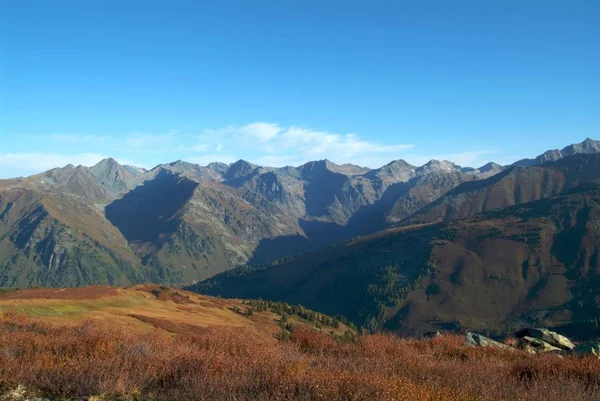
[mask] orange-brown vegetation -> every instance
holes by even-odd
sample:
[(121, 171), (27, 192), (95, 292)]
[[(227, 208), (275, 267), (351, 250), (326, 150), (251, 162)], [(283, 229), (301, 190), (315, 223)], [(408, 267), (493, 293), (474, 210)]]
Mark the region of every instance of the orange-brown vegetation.
[(6, 313), (0, 321), (0, 388), (6, 392), (21, 385), (42, 395), (56, 397), (99, 396), (105, 399), (208, 400), (500, 400), (536, 399), (574, 401), (600, 398), (600, 361), (592, 358), (559, 357), (555, 355), (532, 355), (495, 349), (466, 347), (461, 336), (447, 335), (425, 340), (410, 340), (382, 334), (359, 337), (350, 342), (338, 343), (323, 333), (297, 328), (288, 341), (277, 341), (240, 327), (206, 327), (175, 336), (161, 330), (142, 332), (109, 327), (96, 322), (84, 322), (74, 326), (52, 324), (13, 313)]
[[(41, 319), (45, 322), (60, 325), (78, 325), (87, 320), (91, 320), (110, 328), (120, 328), (127, 327), (127, 331), (146, 332), (158, 329), (173, 334), (179, 334), (196, 331), (200, 328), (214, 326), (242, 327), (260, 336), (271, 338), (282, 331), (282, 316), (269, 309), (248, 311), (253, 307), (242, 300), (221, 299), (157, 285), (148, 284), (124, 288), (99, 286), (59, 289), (32, 289), (0, 292), (0, 312), (17, 312)], [(303, 320), (298, 316), (289, 316), (289, 324), (295, 327), (315, 327), (319, 322)], [(323, 325), (321, 329), (326, 332), (332, 331), (339, 336), (349, 329), (343, 323), (337, 327)]]
[(57, 300), (61, 299), (66, 300), (87, 300), (118, 295), (119, 291), (118, 287), (100, 286), (88, 286), (86, 287), (62, 288), (38, 288), (24, 289), (4, 292), (1, 296), (2, 300), (31, 299), (53, 299)]

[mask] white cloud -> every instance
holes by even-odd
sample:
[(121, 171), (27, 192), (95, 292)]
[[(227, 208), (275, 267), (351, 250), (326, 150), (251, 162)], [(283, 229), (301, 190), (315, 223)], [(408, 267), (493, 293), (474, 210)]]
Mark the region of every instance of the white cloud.
[[(297, 126), (285, 126), (263, 122), (255, 122), (245, 125), (203, 130), (198, 134), (174, 130), (161, 134), (137, 132), (121, 138), (115, 136), (105, 137), (93, 135), (55, 134), (51, 136), (53, 140), (78, 145), (70, 148), (74, 154), (60, 154), (55, 151), (12, 153), (0, 154), (0, 176), (27, 175), (67, 164), (93, 165), (105, 157), (99, 153), (109, 153), (114, 157), (119, 155), (129, 159), (134, 158), (138, 163), (126, 163), (146, 167), (173, 160), (182, 159), (203, 165), (216, 161), (228, 163), (243, 159), (265, 166), (281, 167), (287, 165), (297, 166), (312, 160), (327, 159), (339, 164), (350, 163), (376, 168), (386, 164), (392, 160), (403, 159), (412, 164), (421, 165), (432, 159), (449, 160), (463, 166), (478, 167), (488, 162), (490, 150), (480, 150), (452, 153), (427, 154), (416, 151), (412, 145), (368, 140), (354, 133), (337, 133)], [(104, 141), (104, 146), (97, 146)]]
[(245, 138), (262, 142), (268, 141), (276, 137), (282, 130), (278, 125), (274, 124), (264, 123), (260, 122), (256, 122), (240, 127), (239, 128), (236, 133), (238, 137)]
[(346, 163), (356, 163), (389, 160), (399, 157), (402, 152), (412, 148), (410, 144), (388, 144), (364, 140), (354, 133), (341, 134), (315, 130), (297, 126), (282, 127), (276, 124), (261, 122), (257, 122), (241, 126), (229, 126), (218, 129), (204, 130), (198, 140), (204, 143), (212, 143), (219, 152), (222, 148), (222, 143), (226, 143), (230, 154), (236, 154), (238, 158), (245, 158), (260, 164), (273, 166), (292, 165), (301, 164), (310, 160), (328, 158), (335, 162)]

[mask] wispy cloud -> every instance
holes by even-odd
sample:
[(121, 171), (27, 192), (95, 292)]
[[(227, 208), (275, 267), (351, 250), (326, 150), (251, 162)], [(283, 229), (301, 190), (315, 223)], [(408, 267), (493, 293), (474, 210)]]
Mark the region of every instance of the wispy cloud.
[(282, 127), (277, 124), (261, 122), (255, 122), (241, 126), (229, 126), (217, 129), (208, 129), (203, 131), (199, 138), (200, 142), (210, 144), (218, 149), (228, 153), (237, 155), (241, 158), (250, 156), (254, 162), (267, 165), (276, 166), (291, 164), (300, 164), (311, 160), (327, 158), (339, 162), (347, 162), (360, 163), (367, 161), (372, 162), (376, 159), (387, 160), (391, 157), (396, 157), (413, 146), (409, 144), (391, 144), (375, 142), (362, 139), (355, 133), (342, 134), (316, 130), (297, 126)]
[(327, 159), (337, 163), (350, 163), (376, 168), (396, 159), (403, 159), (412, 164), (421, 165), (432, 159), (449, 160), (463, 166), (478, 167), (488, 162), (494, 152), (486, 149), (455, 152), (429, 154), (414, 148), (413, 144), (369, 140), (355, 133), (337, 133), (294, 125), (288, 126), (265, 122), (254, 122), (237, 126), (231, 125), (214, 129), (203, 129), (195, 133), (172, 130), (165, 133), (136, 132), (122, 137), (112, 136), (69, 134), (44, 135), (42, 145), (61, 143), (61, 152), (55, 147), (47, 152), (40, 150), (0, 154), (0, 176), (28, 175), (68, 164), (92, 166), (107, 155), (125, 163), (122, 159), (129, 159), (129, 164), (147, 167), (179, 159), (204, 165), (216, 161), (228, 163), (243, 159), (265, 166), (281, 167), (287, 165), (297, 166), (312, 160)]

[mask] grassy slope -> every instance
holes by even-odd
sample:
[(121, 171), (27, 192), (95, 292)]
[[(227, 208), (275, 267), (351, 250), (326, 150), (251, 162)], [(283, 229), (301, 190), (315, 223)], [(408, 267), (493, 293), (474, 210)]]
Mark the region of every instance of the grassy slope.
[(19, 287), (40, 285), (52, 287), (85, 285), (90, 282), (104, 284), (121, 285), (152, 278), (151, 272), (141, 270), (139, 261), (128, 247), (121, 233), (104, 218), (99, 210), (71, 195), (65, 194), (47, 194), (24, 188), (16, 188), (0, 192), (0, 285), (10, 287)]
[[(196, 332), (198, 329), (213, 326), (222, 326), (243, 328), (261, 336), (271, 338), (281, 330), (278, 324), (280, 317), (270, 311), (255, 312), (249, 317), (235, 311), (235, 307), (244, 312), (247, 307), (239, 300), (225, 300), (183, 291), (173, 290), (155, 285), (139, 285), (125, 288), (99, 286), (59, 289), (31, 289), (0, 292), (0, 313), (14, 312), (28, 315), (50, 323), (64, 325), (77, 325), (89, 320), (97, 322), (109, 327), (145, 332), (155, 329), (172, 333)], [(291, 316), (289, 322), (300, 327), (312, 328), (312, 324), (297, 317)], [(341, 335), (348, 328), (341, 324), (338, 329), (325, 326), (324, 331), (332, 331)]]

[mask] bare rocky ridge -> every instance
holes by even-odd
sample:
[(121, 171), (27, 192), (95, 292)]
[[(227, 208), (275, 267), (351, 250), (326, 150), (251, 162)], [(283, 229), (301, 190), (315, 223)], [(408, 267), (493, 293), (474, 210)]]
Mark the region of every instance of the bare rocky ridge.
[(550, 161), (556, 161), (564, 157), (572, 156), (578, 154), (596, 154), (600, 153), (600, 141), (599, 141), (588, 138), (578, 144), (572, 144), (560, 150), (556, 149), (547, 151), (533, 159), (525, 159), (515, 162), (512, 166), (525, 166), (540, 165)]

